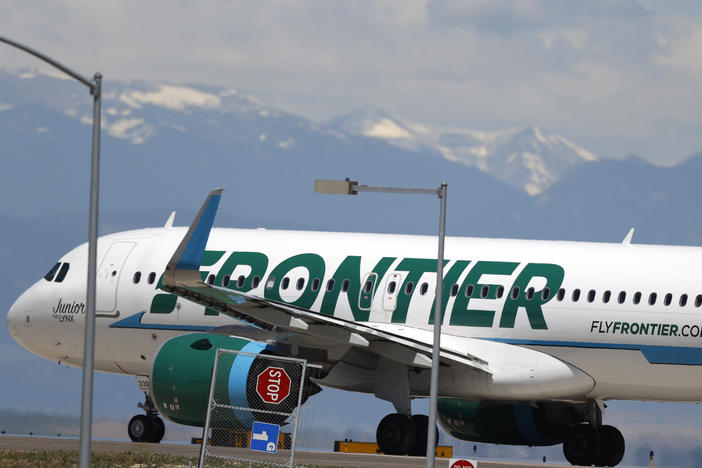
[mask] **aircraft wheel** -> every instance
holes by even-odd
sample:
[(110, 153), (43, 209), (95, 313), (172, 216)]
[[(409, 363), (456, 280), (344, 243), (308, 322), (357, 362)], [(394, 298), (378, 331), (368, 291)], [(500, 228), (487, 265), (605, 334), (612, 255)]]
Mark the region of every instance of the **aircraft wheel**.
[(165, 425), (162, 419), (156, 416), (148, 419), (151, 425), (151, 433), (148, 441), (152, 443), (158, 443), (162, 440), (165, 433)]
[(152, 430), (152, 426), (150, 423), (149, 418), (145, 415), (136, 415), (128, 422), (128, 433), (131, 440), (135, 442), (145, 442), (149, 440)]
[(573, 465), (579, 465), (590, 466), (596, 463), (600, 458), (602, 454), (602, 439), (599, 431), (590, 425), (585, 424), (572, 427), (563, 444), (563, 452), (566, 459)]
[[(409, 455), (416, 456), (426, 456), (426, 449), (428, 430), (428, 415), (414, 415), (410, 418), (414, 424), (416, 436), (415, 437), (415, 442), (409, 452)], [(435, 445), (438, 445), (438, 429), (435, 427)]]
[(403, 455), (409, 453), (413, 446), (416, 436), (416, 430), (412, 420), (409, 416), (397, 413), (385, 416), (379, 423), (376, 433), (376, 440), (381, 452), (390, 455)]
[(602, 452), (595, 466), (603, 466), (613, 467), (620, 463), (625, 453), (625, 442), (621, 433), (616, 427), (605, 425), (600, 428), (600, 435), (602, 442)]

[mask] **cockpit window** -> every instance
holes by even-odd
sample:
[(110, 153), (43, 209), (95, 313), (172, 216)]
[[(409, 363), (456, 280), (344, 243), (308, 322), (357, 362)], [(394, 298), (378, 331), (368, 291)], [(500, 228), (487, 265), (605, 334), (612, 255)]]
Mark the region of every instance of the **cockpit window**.
[(66, 276), (68, 271), (70, 267), (70, 263), (66, 262), (62, 264), (62, 265), (59, 272), (56, 277), (55, 281), (58, 282), (62, 282)]
[(60, 265), (60, 262), (54, 265), (47, 273), (44, 277), (44, 279), (48, 281), (52, 281)]

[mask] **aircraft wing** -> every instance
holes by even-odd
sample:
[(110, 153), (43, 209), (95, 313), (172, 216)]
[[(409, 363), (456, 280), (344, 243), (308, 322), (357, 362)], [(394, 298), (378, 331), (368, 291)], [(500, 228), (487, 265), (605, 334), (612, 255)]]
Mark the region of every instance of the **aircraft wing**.
[[(211, 308), (229, 316), (267, 330), (283, 330), (292, 333), (317, 337), (321, 340), (337, 342), (366, 349), (374, 353), (408, 365), (425, 368), (431, 368), (432, 344), (426, 340), (426, 333), (410, 337), (377, 328), (368, 323), (349, 321), (303, 309), (289, 304), (259, 297), (251, 294), (208, 284), (202, 280), (199, 269), (215, 216), (222, 190), (217, 188), (209, 194), (193, 223), (169, 262), (163, 277), (163, 289), (186, 299)], [(466, 366), (489, 373), (487, 362), (475, 356), (442, 347), (440, 354), (442, 364)]]

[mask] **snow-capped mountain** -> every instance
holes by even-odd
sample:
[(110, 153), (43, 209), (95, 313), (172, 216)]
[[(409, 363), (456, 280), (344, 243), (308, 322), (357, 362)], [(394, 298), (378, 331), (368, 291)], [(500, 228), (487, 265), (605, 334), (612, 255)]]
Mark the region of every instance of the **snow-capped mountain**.
[(329, 127), (349, 134), (381, 139), (393, 145), (410, 151), (429, 150), (439, 154), (451, 161), (474, 167), (532, 195), (540, 193), (559, 179), (577, 164), (596, 160), (595, 155), (564, 138), (539, 127), (514, 128), (489, 132), (469, 129), (430, 129), (419, 124), (404, 121), (375, 108), (365, 108), (331, 121)]
[[(332, 130), (301, 117), (268, 107), (246, 91), (198, 85), (104, 80), (103, 89), (101, 184), (107, 194), (100, 202), (105, 209), (144, 209), (148, 204), (182, 206), (201, 196), (203, 190), (224, 186), (236, 192), (236, 213), (240, 218), (258, 219), (263, 216), (300, 227), (308, 226), (299, 218), (300, 206), (315, 207), (330, 226), (382, 231), (376, 220), (388, 221), (388, 214), (357, 219), (347, 213), (377, 208), (368, 197), (340, 211), (341, 202), (314, 194), (310, 189), (313, 179), (353, 177), (366, 183), (419, 186), (430, 186), (443, 180), (456, 186), (453, 195), (465, 199), (476, 198), (481, 193), (493, 193), (501, 207), (514, 206), (523, 195), (503, 182), (474, 168), (440, 158), (427, 151), (406, 151), (378, 139)], [(75, 185), (77, 174), (85, 173), (85, 155), (89, 155), (93, 103), (85, 89), (71, 80), (35, 71), (9, 72), (0, 70), (0, 131), (4, 168), (0, 173), (0, 198), (11, 199), (14, 193), (24, 193), (21, 202), (3, 206), (7, 215), (30, 211), (43, 214), (82, 204), (86, 189)], [(430, 199), (399, 205), (393, 213), (394, 228), (407, 230), (417, 225), (413, 213)], [(47, 191), (28, 191), (22, 177), (31, 177), (33, 185)], [(57, 179), (63, 181), (60, 190), (50, 189)], [(153, 201), (142, 198), (144, 193), (155, 194)], [(296, 197), (280, 196), (295, 193)], [(61, 193), (61, 197), (46, 194)]]
[[(139, 145), (157, 136), (173, 131), (183, 134), (197, 131), (197, 137), (222, 141), (233, 141), (244, 135), (255, 141), (266, 141), (270, 136), (257, 130), (264, 127), (283, 128), (287, 125), (280, 121), (290, 121), (290, 115), (269, 109), (255, 97), (232, 88), (218, 88), (137, 81), (129, 82), (117, 82), (109, 80), (104, 83), (102, 101), (102, 128), (105, 135)], [(82, 88), (58, 73), (41, 71), (0, 72), (5, 92), (0, 97), (0, 112), (12, 111), (15, 105), (36, 105), (87, 125), (92, 124), (92, 108)], [(248, 123), (248, 128), (231, 128), (229, 119), (240, 119)], [(273, 139), (272, 144), (284, 147), (291, 145), (292, 141), (288, 138), (280, 141)], [(38, 133), (51, 134), (51, 125), (36, 128)]]
[[(310, 185), (315, 178), (352, 178), (368, 184), (428, 187), (445, 179), (449, 185), (452, 210), (448, 228), (455, 234), (613, 241), (634, 225), (638, 235), (659, 242), (702, 243), (697, 218), (685, 215), (694, 211), (702, 189), (697, 182), (702, 168), (702, 153), (675, 167), (656, 167), (640, 159), (596, 160), (591, 153), (539, 127), (483, 132), (465, 129), (433, 129), (398, 119), (377, 109), (363, 109), (321, 125), (269, 107), (241, 89), (145, 82), (119, 82), (108, 80), (103, 83), (103, 137), (101, 149), (101, 208), (116, 210), (169, 209), (192, 205), (205, 191), (218, 186), (230, 189), (231, 212), (250, 226), (262, 226), (272, 220), (286, 227), (391, 232), (424, 233), (435, 223), (419, 217), (436, 209), (433, 199), (392, 200), (390, 206), (374, 197), (333, 198), (314, 194)], [(0, 135), (3, 169), (0, 173), (0, 199), (12, 201), (1, 205), (1, 214), (17, 216), (63, 213), (84, 208), (90, 150), (92, 100), (84, 87), (51, 73), (32, 71), (11, 72), (0, 70)], [(454, 216), (468, 209), (473, 216)]]
[[(138, 146), (159, 136), (192, 134), (201, 139), (246, 148), (248, 153), (292, 150), (306, 139), (308, 148), (315, 139), (335, 139), (349, 144), (349, 136), (378, 140), (424, 157), (436, 154), (450, 162), (472, 167), (530, 195), (539, 194), (556, 182), (577, 164), (597, 159), (591, 153), (561, 137), (539, 127), (517, 128), (489, 132), (466, 129), (434, 129), (394, 117), (377, 108), (364, 108), (318, 126), (303, 118), (270, 108), (251, 95), (236, 89), (162, 83), (107, 81), (104, 88), (102, 126), (106, 135)], [(15, 104), (24, 105), (28, 103), (51, 110), (57, 116), (62, 115), (82, 124), (91, 124), (92, 112), (83, 89), (56, 72), (25, 71), (5, 73), (4, 85), (9, 92), (0, 98), (0, 114), (12, 115)], [(44, 124), (35, 127), (38, 134), (49, 134), (55, 130), (55, 126)], [(14, 94), (18, 102), (9, 97)]]

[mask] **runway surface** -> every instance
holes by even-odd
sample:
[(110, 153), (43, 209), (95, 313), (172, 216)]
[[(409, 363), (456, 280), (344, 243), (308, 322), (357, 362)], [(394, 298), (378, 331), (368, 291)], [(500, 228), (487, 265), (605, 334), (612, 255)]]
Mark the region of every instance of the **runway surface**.
[[(404, 467), (408, 468), (425, 466), (425, 459), (420, 457), (394, 456), (385, 455), (298, 451), (295, 455), (296, 464), (306, 464), (345, 467)], [(159, 444), (93, 440), (92, 445), (92, 452), (136, 452), (159, 453), (188, 457), (197, 458), (199, 454), (199, 445), (173, 444), (167, 443)], [(70, 451), (79, 449), (79, 439), (1, 435), (0, 440), (0, 450), (45, 451)], [(503, 468), (531, 468), (548, 466), (549, 468), (564, 467), (563, 465), (494, 462), (481, 460), (478, 467)], [(448, 459), (436, 459), (436, 468), (448, 467)], [(240, 453), (244, 455), (251, 452), (246, 449), (227, 448), (233, 453)]]

